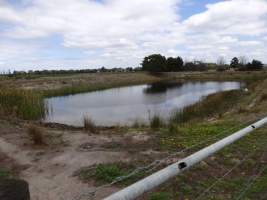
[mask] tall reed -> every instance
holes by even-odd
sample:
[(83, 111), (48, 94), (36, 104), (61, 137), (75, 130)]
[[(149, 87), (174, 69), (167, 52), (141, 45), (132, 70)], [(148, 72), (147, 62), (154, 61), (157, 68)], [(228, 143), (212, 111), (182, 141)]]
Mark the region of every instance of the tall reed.
[(0, 115), (11, 116), (17, 117), (23, 119), (30, 120), (34, 120), (42, 118), (46, 115), (48, 111), (47, 106), (42, 95), (36, 92), (25, 90), (16, 89), (12, 89), (4, 87), (0, 87)]
[(212, 94), (206, 97), (197, 103), (184, 108), (185, 109), (174, 111), (170, 119), (170, 123), (182, 123), (187, 122), (194, 119), (205, 118), (211, 117), (217, 115), (221, 115), (234, 106), (239, 98), (241, 98), (243, 94), (241, 91), (233, 90), (229, 91), (226, 91), (214, 94)]

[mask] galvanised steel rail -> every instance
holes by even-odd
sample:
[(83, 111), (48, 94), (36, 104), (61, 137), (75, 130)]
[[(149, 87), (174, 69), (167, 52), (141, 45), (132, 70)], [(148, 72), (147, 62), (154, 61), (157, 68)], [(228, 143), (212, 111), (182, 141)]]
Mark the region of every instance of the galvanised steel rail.
[(140, 196), (146, 192), (151, 190), (156, 187), (167, 181), (171, 178), (184, 171), (190, 168), (201, 161), (214, 154), (225, 147), (231, 144), (245, 136), (256, 129), (261, 127), (267, 124), (267, 116), (257, 122), (219, 141), (191, 155), (163, 169), (141, 180), (110, 196), (103, 200), (133, 200)]

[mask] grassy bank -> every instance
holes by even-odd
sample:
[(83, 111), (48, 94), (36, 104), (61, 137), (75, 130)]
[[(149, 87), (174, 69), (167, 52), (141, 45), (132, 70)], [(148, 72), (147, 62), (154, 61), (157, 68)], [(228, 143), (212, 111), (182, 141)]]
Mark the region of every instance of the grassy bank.
[[(106, 89), (116, 87), (140, 84), (151, 83), (156, 81), (165, 80), (181, 81), (192, 80), (245, 80), (252, 83), (265, 79), (267, 77), (267, 73), (265, 72), (212, 72), (170, 73), (166, 73), (160, 76), (154, 76), (144, 73), (105, 73), (59, 76), (37, 77), (33, 79), (20, 79), (6, 78), (0, 81), (0, 109), (1, 115), (7, 115), (16, 116), (23, 119), (40, 119), (46, 114), (47, 110), (46, 106), (44, 102), (44, 97), (61, 96)], [(220, 94), (214, 95), (206, 99), (205, 103), (200, 103), (184, 109), (182, 113), (177, 112), (173, 116), (172, 121), (176, 123), (184, 122), (196, 117), (200, 118), (208, 115), (208, 117), (214, 115), (214, 111), (222, 111), (231, 106), (238, 98), (242, 98), (241, 94), (233, 92), (228, 92)], [(151, 126), (157, 128), (163, 124), (159, 119), (153, 118)], [(263, 99), (267, 97), (262, 96)]]

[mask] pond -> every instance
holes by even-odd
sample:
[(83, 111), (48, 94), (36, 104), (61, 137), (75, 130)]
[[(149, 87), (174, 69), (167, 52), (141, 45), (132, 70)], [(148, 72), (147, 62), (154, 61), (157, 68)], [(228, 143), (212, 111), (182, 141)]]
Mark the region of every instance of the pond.
[(241, 83), (237, 82), (215, 82), (211, 81), (201, 82), (188, 81), (188, 82), (179, 83), (175, 82), (163, 82), (151, 84), (132, 86), (116, 88), (67, 96), (61, 97), (54, 97), (46, 99), (47, 103), (51, 107), (51, 111), (47, 116), (44, 121), (64, 124), (76, 126), (82, 126), (84, 116), (87, 116), (94, 121), (96, 125), (104, 126), (125, 125), (131, 125), (137, 121), (139, 122), (146, 123), (155, 115), (159, 115), (163, 118), (168, 118), (171, 112), (176, 109), (180, 110), (185, 107), (193, 104), (199, 101), (207, 95), (223, 91), (241, 89)]

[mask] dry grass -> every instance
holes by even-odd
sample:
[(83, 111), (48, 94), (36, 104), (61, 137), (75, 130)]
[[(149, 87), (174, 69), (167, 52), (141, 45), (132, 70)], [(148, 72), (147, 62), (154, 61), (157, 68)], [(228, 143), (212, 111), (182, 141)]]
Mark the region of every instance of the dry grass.
[(86, 116), (84, 116), (83, 120), (84, 128), (85, 130), (90, 132), (92, 133), (96, 133), (97, 131), (97, 130), (96, 126), (94, 122), (90, 117)]
[(260, 98), (261, 103), (262, 101), (266, 101), (267, 99), (267, 93), (263, 93)]
[(39, 127), (35, 125), (31, 124), (27, 127), (27, 132), (30, 138), (34, 144), (35, 145), (44, 145), (45, 143), (44, 141), (43, 130)]

